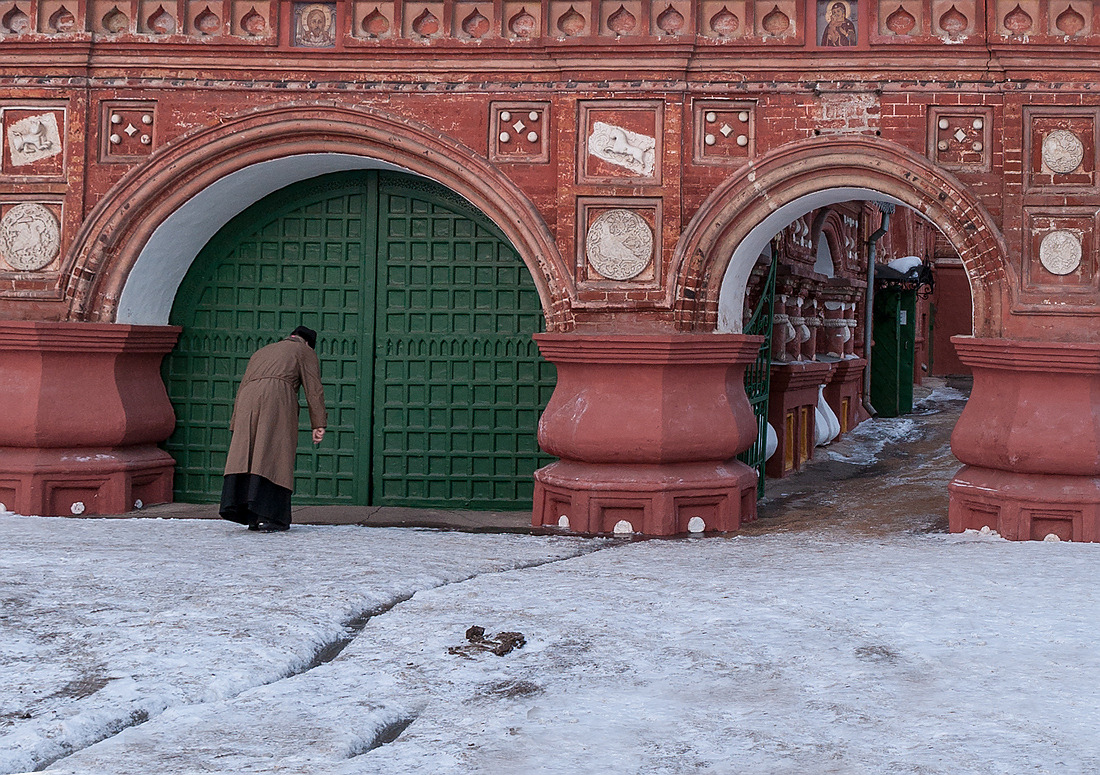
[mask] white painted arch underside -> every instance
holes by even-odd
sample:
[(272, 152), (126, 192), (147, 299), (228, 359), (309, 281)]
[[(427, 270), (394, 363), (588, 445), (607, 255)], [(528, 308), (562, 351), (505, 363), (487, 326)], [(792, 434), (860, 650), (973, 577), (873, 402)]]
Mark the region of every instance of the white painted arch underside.
[(735, 249), (724, 275), (719, 297), (718, 322), (717, 331), (721, 333), (742, 333), (746, 286), (752, 270), (761, 254), (777, 234), (795, 220), (819, 208), (850, 201), (864, 200), (889, 202), (899, 206), (908, 206), (896, 198), (870, 189), (857, 187), (844, 187), (827, 189), (809, 194), (794, 200), (778, 208), (752, 229)]
[(195, 258), (212, 237), (228, 222), (263, 197), (296, 182), (338, 171), (377, 169), (398, 171), (414, 175), (412, 171), (380, 160), (349, 154), (322, 153), (290, 156), (258, 163), (232, 173), (206, 187), (182, 205), (158, 226), (138, 256), (120, 295), (116, 323), (141, 325), (166, 325), (179, 287)]

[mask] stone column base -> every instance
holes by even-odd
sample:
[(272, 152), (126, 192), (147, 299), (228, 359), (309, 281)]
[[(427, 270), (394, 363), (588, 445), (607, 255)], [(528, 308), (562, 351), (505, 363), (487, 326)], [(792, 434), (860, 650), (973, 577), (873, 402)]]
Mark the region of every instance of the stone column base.
[(756, 519), (756, 472), (736, 459), (722, 464), (693, 463), (656, 465), (591, 464), (571, 461), (558, 461), (536, 472), (533, 525), (562, 527), (578, 533), (641, 533), (654, 536), (665, 536), (691, 532), (734, 531), (742, 524)]
[(58, 516), (126, 513), (140, 500), (142, 505), (171, 501), (174, 461), (156, 446), (174, 430), (175, 418), (160, 373), (161, 360), (173, 348), (180, 329), (172, 327), (60, 322), (0, 321), (0, 500), (6, 508), (27, 515)]
[(990, 527), (1009, 540), (1040, 540), (1051, 534), (1068, 541), (1100, 541), (1100, 359), (1100, 344), (1020, 341), (955, 336), (952, 340), (961, 359), (974, 373), (973, 391), (952, 435), (952, 451), (965, 465), (950, 484), (949, 526), (952, 531)]
[(174, 461), (166, 452), (151, 445), (113, 449), (109, 448), (51, 449), (0, 448), (0, 502), (9, 510), (26, 515), (83, 515), (120, 514), (149, 505), (171, 501)]
[(1065, 476), (1008, 472), (967, 465), (960, 470), (949, 485), (949, 528), (952, 533), (989, 527), (1008, 540), (1042, 540), (1052, 534), (1063, 540), (1091, 542), (1100, 541), (1100, 480), (1086, 476)]
[(539, 424), (539, 446), (561, 460), (537, 471), (532, 524), (560, 526), (581, 533), (638, 533), (661, 536), (687, 532), (730, 531), (756, 515), (756, 472), (734, 459), (756, 439), (757, 423), (744, 389), (745, 368), (758, 357), (761, 337), (730, 334), (621, 335), (538, 334), (535, 338), (544, 356), (556, 366), (559, 380)]

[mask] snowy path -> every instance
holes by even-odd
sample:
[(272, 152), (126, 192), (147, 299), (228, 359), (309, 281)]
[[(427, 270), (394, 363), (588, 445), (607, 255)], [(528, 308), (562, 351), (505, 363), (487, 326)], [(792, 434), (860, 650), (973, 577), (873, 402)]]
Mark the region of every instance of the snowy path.
[[(178, 707), (57, 763), (49, 773), (143, 773), (588, 773), (1075, 773), (1100, 772), (1100, 652), (1095, 645), (1100, 599), (1094, 584), (1100, 546), (1039, 543), (1018, 544), (973, 536), (911, 535), (842, 542), (805, 532), (794, 535), (634, 543), (539, 567), (488, 575), (422, 592), (373, 621), (336, 661), (222, 701)], [(486, 654), (470, 659), (446, 654), (472, 623), (526, 633), (528, 646), (503, 658)], [(379, 729), (412, 719), (396, 742), (367, 751)]]
[(422, 590), (497, 571), (549, 562), (597, 548), (601, 543), (577, 539), (335, 527), (298, 527), (290, 534), (259, 535), (224, 522), (157, 520), (83, 520), (28, 518), (0, 515), (0, 773), (28, 771), (176, 706), (215, 702), (306, 669), (320, 653), (347, 638), (345, 625), (368, 612), (386, 608)]

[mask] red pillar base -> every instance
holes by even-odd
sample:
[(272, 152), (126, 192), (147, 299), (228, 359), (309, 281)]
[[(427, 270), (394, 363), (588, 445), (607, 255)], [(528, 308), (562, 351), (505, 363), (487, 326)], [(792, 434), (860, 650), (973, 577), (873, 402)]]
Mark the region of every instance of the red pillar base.
[(768, 477), (781, 478), (800, 470), (803, 464), (812, 458), (816, 442), (815, 435), (816, 412), (819, 386), (828, 383), (835, 364), (813, 361), (772, 363), (768, 413), (770, 422), (778, 437), (778, 447), (766, 464), (765, 471)]
[(736, 459), (723, 464), (633, 465), (604, 465), (559, 461), (536, 472), (533, 525), (565, 528), (578, 533), (642, 533), (647, 535), (664, 536), (690, 532), (731, 531), (756, 518), (756, 472)]
[(689, 532), (733, 530), (756, 515), (756, 472), (733, 458), (752, 444), (758, 428), (744, 389), (745, 367), (757, 359), (761, 338), (734, 334), (674, 335), (604, 335), (540, 334), (535, 337), (544, 356), (558, 368), (558, 383), (538, 426), (541, 448), (561, 459), (537, 472), (532, 524), (537, 527), (553, 525), (581, 533), (638, 533), (661, 536)]
[(1010, 540), (1041, 540), (1051, 533), (1064, 540), (1100, 542), (1100, 345), (957, 337), (952, 338), (962, 362), (972, 369), (975, 378), (972, 393), (952, 435), (952, 451), (965, 466), (950, 484), (949, 527), (954, 532), (989, 527)]
[(123, 448), (36, 449), (0, 448), (0, 501), (8, 510), (27, 515), (80, 515), (120, 514), (149, 505), (171, 501), (174, 461), (167, 453), (153, 446)]
[(82, 323), (0, 321), (0, 503), (21, 514), (58, 516), (126, 513), (140, 500), (143, 505), (172, 501), (173, 459), (155, 445), (165, 440), (175, 428), (175, 417), (160, 374), (160, 362), (175, 344), (179, 328)]
[(863, 373), (866, 361), (860, 358), (836, 362), (833, 374), (824, 391), (824, 396), (841, 423), (841, 435), (846, 435), (868, 416), (862, 405), (861, 397), (862, 391)]
[(1052, 534), (1063, 540), (1091, 542), (1100, 541), (1100, 481), (1092, 477), (1013, 473), (965, 465), (950, 483), (949, 528), (952, 533), (989, 527), (1008, 540), (1042, 540)]

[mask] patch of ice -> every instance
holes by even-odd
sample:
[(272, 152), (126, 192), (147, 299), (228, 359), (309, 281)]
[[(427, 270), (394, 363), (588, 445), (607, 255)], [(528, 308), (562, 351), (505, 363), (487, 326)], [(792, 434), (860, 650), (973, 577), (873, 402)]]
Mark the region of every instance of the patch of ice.
[(991, 540), (1000, 542), (1005, 541), (998, 532), (992, 529), (988, 526), (983, 526), (982, 530), (972, 529), (965, 530), (961, 533), (954, 533), (946, 534), (946, 537), (952, 540), (977, 541), (982, 541)]
[(919, 435), (920, 427), (914, 419), (900, 418), (872, 418), (862, 423), (841, 440), (820, 451), (826, 459), (859, 465), (869, 465), (877, 461), (878, 457), (888, 445), (907, 440), (914, 440)]
[(948, 401), (967, 401), (969, 396), (965, 393), (949, 386), (935, 387), (929, 394), (916, 402), (916, 406), (922, 406), (926, 404)]

